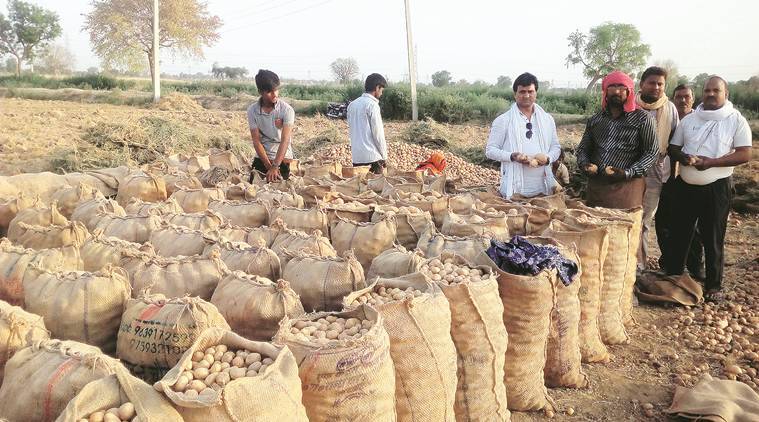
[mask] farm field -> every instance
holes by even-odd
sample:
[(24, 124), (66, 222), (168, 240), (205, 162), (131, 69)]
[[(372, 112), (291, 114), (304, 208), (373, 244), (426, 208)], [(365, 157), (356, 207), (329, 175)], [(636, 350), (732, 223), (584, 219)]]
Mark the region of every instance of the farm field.
[[(45, 171), (61, 172), (125, 164), (131, 159), (133, 164), (177, 152), (203, 151), (211, 147), (231, 149), (249, 158), (252, 152), (244, 110), (239, 102), (210, 97), (192, 97), (174, 94), (155, 106), (140, 107), (86, 102), (0, 98), (0, 175)], [(687, 312), (693, 312), (691, 319), (695, 327), (703, 321), (704, 306), (691, 309), (656, 307), (642, 304), (634, 309), (636, 325), (630, 329), (631, 344), (609, 347), (614, 359), (608, 364), (582, 365), (590, 383), (588, 388), (579, 390), (561, 389), (549, 390), (556, 403), (556, 420), (578, 421), (667, 420), (662, 411), (669, 407), (676, 385), (691, 385), (702, 372), (718, 377), (725, 375), (724, 366), (736, 363), (759, 370), (759, 358), (751, 362), (732, 353), (716, 354), (705, 349), (688, 346), (682, 333)], [(490, 126), (481, 123), (454, 124), (431, 123), (421, 129), (407, 122), (389, 121), (384, 124), (390, 146), (408, 145), (411, 137), (422, 132), (431, 138), (420, 145), (413, 142), (412, 157), (390, 156), (409, 164), (425, 159), (426, 146), (462, 154), (450, 161), (452, 175), (462, 178), (462, 185), (497, 185), (498, 172), (478, 165), (477, 151), (484, 148)], [(720, 308), (735, 313), (729, 303), (740, 304), (743, 312), (759, 317), (759, 215), (734, 212), (728, 223), (725, 280), (729, 300)], [(330, 120), (320, 115), (297, 117), (293, 138), (296, 154), (303, 159), (329, 152), (330, 157), (346, 161), (347, 127), (344, 121)], [(759, 172), (755, 161), (736, 174), (736, 184), (746, 210), (757, 210), (756, 196)], [(578, 142), (585, 126), (577, 122), (559, 126), (559, 136), (565, 146), (570, 147)], [(545, 420), (544, 414), (513, 412), (512, 421)], [(759, 376), (755, 373), (747, 378), (759, 392)], [(653, 404), (653, 417), (645, 417), (643, 404)], [(758, 330), (744, 337), (753, 343), (759, 342)], [(759, 158), (756, 137), (753, 156)], [(755, 134), (759, 125), (752, 121)]]

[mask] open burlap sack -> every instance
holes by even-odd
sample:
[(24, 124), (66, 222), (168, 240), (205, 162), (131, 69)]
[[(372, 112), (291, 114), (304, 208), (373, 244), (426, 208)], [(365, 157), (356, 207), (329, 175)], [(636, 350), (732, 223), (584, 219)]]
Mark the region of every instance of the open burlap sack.
[(366, 283), (363, 268), (350, 249), (340, 257), (325, 257), (301, 252), (284, 251), (290, 257), (283, 273), (283, 278), (289, 281), (292, 288), (299, 296), (304, 308), (308, 311), (334, 311), (342, 308), (342, 298), (355, 291), (366, 287)]
[(304, 198), (295, 191), (295, 189), (291, 189), (288, 191), (283, 191), (271, 188), (265, 185), (256, 192), (255, 199), (268, 203), (270, 208), (275, 208), (276, 206), (280, 206), (300, 208), (305, 208), (305, 203)]
[[(298, 364), (303, 394), (302, 400), (310, 422), (346, 421), (396, 421), (395, 398), (395, 379), (393, 363), (389, 350), (389, 338), (383, 324), (383, 317), (371, 307), (363, 306), (350, 311), (308, 314), (294, 319), (284, 318), (274, 339), (274, 343), (289, 346)], [(356, 340), (334, 340), (321, 344), (303, 339), (290, 331), (298, 321), (316, 321), (331, 315), (340, 318), (356, 318), (370, 321), (371, 325), (366, 333)]]
[(220, 186), (225, 191), (225, 195), (226, 199), (230, 200), (245, 201), (255, 199), (258, 189), (257, 187), (246, 182), (242, 182), (235, 184), (229, 184), (225, 183)]
[(511, 238), (508, 227), (507, 214), (504, 212), (486, 212), (471, 208), (468, 213), (462, 214), (457, 214), (450, 210), (444, 215), (441, 230), (442, 234), (459, 237), (476, 235), (487, 236), (493, 239), (503, 241), (507, 241)]
[(94, 198), (81, 203), (77, 206), (72, 213), (71, 217), (71, 221), (78, 221), (84, 224), (89, 231), (94, 231), (102, 216), (110, 214), (122, 217), (127, 215), (125, 211), (115, 200), (107, 199)]
[(600, 309), (602, 287), (604, 278), (603, 269), (608, 250), (608, 228), (604, 226), (593, 228), (584, 228), (572, 226), (559, 220), (553, 220), (544, 235), (565, 244), (576, 244), (580, 264), (582, 268), (581, 284), (578, 295), (580, 303), (581, 314), (579, 325), (579, 342), (582, 361), (587, 363), (600, 362), (608, 362), (610, 358), (608, 351), (601, 338), (598, 322)]
[(150, 234), (149, 240), (157, 254), (166, 257), (191, 256), (202, 254), (207, 246), (215, 244), (216, 240), (211, 233), (206, 233), (202, 231), (175, 225), (165, 222), (161, 222), (160, 226), (156, 227)]
[(505, 382), (509, 409), (519, 411), (541, 410), (552, 407), (553, 403), (544, 384), (544, 370), (551, 323), (551, 314), (555, 306), (557, 283), (555, 270), (545, 270), (534, 276), (514, 275), (501, 270), (491, 261), (491, 266), (498, 275), (499, 292), (504, 308), (503, 319), (508, 335), (508, 346), (505, 357)]
[(18, 243), (18, 239), (26, 230), (19, 225), (22, 223), (29, 225), (43, 226), (58, 225), (62, 226), (68, 224), (69, 220), (62, 214), (58, 210), (57, 202), (53, 202), (49, 208), (41, 207), (31, 207), (20, 210), (10, 222), (8, 228), (7, 237), (12, 241)]
[(203, 212), (209, 208), (209, 203), (212, 201), (221, 201), (225, 199), (226, 195), (223, 189), (219, 188), (183, 189), (183, 188), (175, 191), (171, 196), (171, 198), (175, 199), (183, 209), (187, 213)]
[(396, 228), (395, 217), (389, 216), (383, 220), (371, 223), (358, 223), (338, 217), (337, 223), (331, 227), (331, 234), (332, 244), (339, 255), (352, 249), (356, 258), (361, 264), (365, 273), (368, 272), (370, 266), (373, 259), (384, 251), (393, 247), (396, 237)]
[(15, 218), (19, 211), (29, 208), (38, 207), (42, 207), (38, 197), (20, 192), (18, 195), (10, 199), (0, 201), (0, 236), (4, 236), (7, 232), (10, 222)]
[(233, 331), (247, 338), (255, 340), (268, 341), (276, 334), (281, 320), (286, 316), (292, 318), (299, 317), (305, 313), (304, 308), (297, 293), (292, 289), (289, 282), (281, 279), (275, 283), (266, 278), (235, 271), (228, 274), (221, 282), (212, 296), (211, 301), (228, 322)]
[(607, 257), (604, 262), (603, 273), (604, 279), (601, 292), (601, 302), (599, 314), (599, 330), (604, 344), (625, 344), (630, 341), (623, 322), (623, 298), (625, 294), (625, 280), (630, 252), (629, 238), (633, 223), (623, 218), (595, 216), (579, 209), (568, 209), (554, 215), (559, 219), (571, 225), (589, 229), (604, 227), (608, 229), (609, 236)]
[(281, 220), (277, 219), (271, 222), (269, 226), (264, 226), (252, 228), (237, 226), (226, 223), (222, 225), (215, 231), (216, 237), (230, 241), (247, 243), (251, 245), (259, 245), (262, 240), (267, 248), (271, 248), (276, 238), (278, 237), (285, 227)]
[[(420, 194), (399, 193), (397, 203), (398, 206), (412, 206), (420, 209), (429, 212), (435, 225), (438, 229), (442, 227), (443, 218), (450, 206), (450, 198), (439, 193), (435, 192), (425, 192)], [(458, 210), (463, 212), (463, 209)]]
[(399, 419), (414, 421), (455, 421), (454, 405), (457, 380), (456, 350), (451, 337), (451, 315), (447, 300), (440, 289), (419, 272), (405, 276), (391, 279), (379, 279), (368, 287), (350, 294), (344, 298), (343, 303), (346, 308), (359, 306), (358, 298), (367, 293), (375, 292), (382, 288), (414, 289), (422, 292), (418, 296), (373, 306), (381, 313), (390, 341), (390, 353), (395, 366), (396, 408)]
[(670, 407), (663, 412), (678, 420), (686, 420), (716, 422), (751, 422), (759, 420), (759, 394), (748, 385), (742, 382), (730, 380), (715, 379), (707, 373), (703, 375), (696, 385), (691, 388), (677, 386)]
[(15, 246), (7, 239), (3, 238), (0, 242), (0, 299), (16, 306), (23, 306), (24, 300), (23, 278), (26, 271), (31, 265), (53, 271), (67, 269), (72, 270), (77, 269), (66, 265), (66, 261), (61, 250), (53, 249), (36, 250)]
[(461, 256), (468, 261), (477, 263), (487, 259), (486, 251), (490, 246), (490, 238), (480, 235), (461, 237), (449, 236), (438, 233), (426, 232), (421, 236), (417, 246), (424, 254), (428, 258), (439, 256), (444, 251), (451, 252)]
[[(279, 346), (266, 342), (248, 340), (233, 332), (217, 328), (210, 328), (203, 331), (174, 367), (161, 380), (155, 384), (155, 388), (164, 393), (187, 422), (226, 421), (234, 422), (241, 421), (308, 421), (302, 401), (301, 383), (298, 374), (298, 366), (294, 357), (287, 346)], [(192, 364), (192, 355), (197, 351), (202, 351), (221, 344), (226, 345), (229, 350), (247, 350), (273, 359), (273, 363), (260, 374), (253, 377), (247, 376), (232, 380), (218, 391), (212, 390), (212, 394), (201, 394), (194, 398), (187, 398), (184, 393), (177, 392), (172, 389), (183, 372), (185, 367)]]
[(503, 306), (499, 294), (497, 280), (490, 267), (482, 265), (476, 266), (457, 255), (445, 251), (439, 258), (443, 262), (450, 262), (455, 265), (479, 269), (482, 273), (481, 281), (467, 281), (449, 284), (437, 282), (448, 301), (452, 320), (450, 333), (456, 348), (457, 358), (457, 381), (455, 411), (457, 421), (476, 421), (481, 420), (510, 421), (504, 377), (505, 356), (508, 344), (508, 337), (503, 319)]
[(527, 207), (514, 203), (506, 203), (502, 201), (494, 204), (481, 201), (476, 199), (475, 209), (488, 213), (488, 214), (501, 212), (505, 213), (506, 226), (510, 235), (518, 235), (525, 236), (530, 231), (529, 224), (529, 212)]
[(219, 250), (220, 257), (230, 271), (242, 271), (249, 274), (259, 276), (273, 280), (280, 278), (282, 271), (280, 260), (276, 253), (264, 246), (262, 241), (259, 245), (253, 246), (239, 242), (225, 242), (207, 246), (204, 254), (209, 254), (211, 249), (215, 248)]
[(283, 228), (272, 244), (271, 249), (279, 256), (282, 268), (285, 269), (289, 261), (290, 257), (285, 251), (298, 251), (326, 257), (336, 257), (337, 253), (327, 237), (321, 236), (321, 232), (317, 230), (310, 234), (300, 231)]
[(370, 222), (373, 214), (373, 207), (359, 202), (345, 202), (339, 198), (331, 202), (326, 202), (322, 204), (324, 210), (327, 214), (328, 220), (328, 225), (331, 226), (337, 219), (339, 217), (356, 222)]
[(322, 233), (329, 233), (329, 219), (326, 212), (320, 204), (308, 209), (303, 209), (288, 207), (277, 207), (272, 209), (271, 213), (272, 219), (281, 219), (286, 227), (295, 230), (311, 233), (315, 230), (319, 230)]
[(17, 351), (38, 341), (48, 339), (50, 335), (45, 326), (41, 316), (29, 313), (17, 306), (13, 306), (4, 301), (0, 300), (0, 385), (3, 380), (4, 368), (7, 362)]
[(158, 202), (145, 202), (138, 198), (132, 198), (124, 208), (125, 211), (130, 215), (143, 215), (154, 214), (159, 215), (183, 213), (184, 211), (175, 198), (170, 198), (164, 201)]
[(326, 163), (315, 165), (304, 166), (304, 177), (318, 178), (319, 177), (328, 177), (332, 175), (342, 177), (342, 165), (336, 161), (331, 163)]
[(24, 298), (26, 310), (45, 318), (47, 328), (55, 338), (78, 341), (96, 346), (106, 353), (113, 353), (116, 349), (116, 335), (125, 305), (131, 294), (131, 288), (126, 272), (118, 267), (107, 267), (95, 273), (77, 271), (65, 272), (51, 272), (32, 267), (28, 269), (24, 276)]
[(546, 196), (540, 196), (534, 197), (526, 201), (527, 202), (532, 205), (551, 210), (559, 210), (567, 208), (566, 201), (566, 195), (562, 192), (560, 192), (555, 194)]
[(368, 174), (371, 167), (369, 166), (356, 166), (358, 167), (350, 166), (342, 166), (342, 176), (346, 178), (350, 178), (354, 177), (359, 176), (366, 178)]
[(58, 417), (55, 422), (66, 422), (87, 420), (93, 413), (119, 407), (123, 404), (129, 402), (134, 406), (136, 420), (156, 422), (162, 421), (179, 422), (183, 420), (180, 414), (175, 410), (170, 401), (145, 382), (131, 375), (126, 368), (120, 366), (115, 368), (115, 373), (91, 382), (85, 386), (72, 398)]
[(5, 418), (12, 421), (54, 421), (71, 400), (89, 383), (113, 374), (120, 365), (118, 361), (105, 355), (96, 347), (74, 341), (42, 340), (18, 351), (6, 364), (4, 381), (0, 390), (0, 411)]
[(434, 224), (431, 214), (418, 208), (409, 206), (403, 207), (397, 207), (392, 205), (375, 206), (371, 221), (376, 222), (380, 221), (389, 216), (395, 216), (396, 234), (396, 241), (407, 249), (412, 249), (416, 248), (420, 236), (425, 232), (434, 230)]
[(120, 205), (126, 206), (131, 198), (138, 198), (147, 202), (160, 202), (166, 200), (168, 196), (166, 190), (165, 182), (162, 177), (148, 173), (142, 172), (138, 172), (127, 175), (123, 178), (119, 184), (118, 191), (116, 198)]
[(163, 175), (167, 191), (167, 195), (171, 196), (175, 191), (183, 189), (201, 189), (202, 185), (199, 179), (195, 176), (179, 170), (174, 170)]
[(183, 297), (187, 295), (209, 300), (218, 284), (229, 270), (220, 258), (220, 250), (213, 249), (203, 255), (185, 256), (166, 258), (158, 256), (142, 260), (137, 265), (124, 267), (129, 274), (133, 289), (133, 297), (138, 297), (142, 292), (159, 293), (171, 298)]
[(115, 214), (107, 213), (100, 216), (94, 230), (102, 230), (104, 235), (115, 237), (128, 241), (136, 243), (144, 243), (148, 241), (153, 231), (157, 230), (161, 226), (162, 222), (160, 216), (152, 214), (144, 215), (133, 215), (119, 216)]
[(258, 227), (267, 225), (270, 220), (270, 213), (268, 204), (258, 200), (246, 201), (213, 200), (209, 202), (208, 208), (223, 216), (224, 220), (231, 224), (246, 227)]
[(94, 187), (84, 182), (82, 182), (74, 186), (62, 189), (54, 193), (51, 200), (58, 205), (58, 209), (60, 213), (68, 218), (70, 218), (75, 208), (80, 204), (88, 200), (96, 198), (101, 199), (105, 199), (102, 193)]
[(167, 298), (160, 294), (142, 296), (137, 299), (130, 299), (123, 314), (117, 340), (117, 356), (134, 374), (149, 383), (157, 382), (176, 364), (184, 353), (205, 329), (211, 327), (230, 329), (223, 317), (214, 305), (197, 297)]
[(327, 195), (334, 192), (334, 187), (331, 183), (323, 182), (311, 183), (298, 187), (296, 191), (304, 200), (304, 208), (308, 209), (314, 206), (318, 203), (324, 200)]
[(80, 249), (80, 253), (83, 264), (83, 270), (93, 272), (97, 271), (109, 265), (118, 266), (121, 260), (124, 256), (124, 251), (142, 251), (146, 253), (154, 253), (152, 246), (148, 244), (143, 245), (113, 237), (103, 235), (101, 230), (97, 230), (85, 242)]
[(377, 277), (388, 278), (393, 278), (402, 276), (419, 271), (425, 259), (424, 255), (419, 250), (411, 251), (396, 243), (393, 248), (385, 251), (373, 259), (366, 278), (371, 282)]
[(28, 225), (25, 223), (19, 223), (18, 227), (24, 232), (16, 238), (10, 240), (19, 245), (28, 248), (40, 250), (42, 249), (61, 248), (71, 246), (80, 247), (90, 235), (85, 226), (81, 223), (73, 221), (65, 225), (52, 225), (46, 226)]

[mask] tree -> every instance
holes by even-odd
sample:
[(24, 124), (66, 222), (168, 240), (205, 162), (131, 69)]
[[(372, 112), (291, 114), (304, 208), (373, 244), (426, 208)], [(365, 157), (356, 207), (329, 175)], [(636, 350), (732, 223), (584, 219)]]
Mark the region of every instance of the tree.
[(4, 67), (4, 71), (8, 72), (9, 73), (15, 73), (16, 71), (16, 67), (17, 63), (15, 58), (13, 57), (8, 57), (5, 61)]
[(710, 75), (706, 73), (701, 73), (693, 78), (692, 83), (692, 88), (694, 92), (694, 96), (697, 98), (701, 97), (703, 89), (705, 83), (708, 79)]
[(619, 70), (629, 74), (644, 66), (647, 59), (651, 54), (649, 45), (640, 42), (640, 33), (634, 25), (606, 22), (591, 29), (587, 35), (578, 30), (570, 34), (567, 38), (571, 52), (566, 58), (566, 66), (581, 64), (584, 68), (583, 73), (590, 81), (587, 86), (588, 92), (602, 77), (615, 70)]
[(446, 70), (442, 70), (432, 74), (431, 77), (433, 86), (438, 87), (446, 86), (450, 84), (452, 79), (450, 72)]
[(33, 62), (37, 50), (44, 47), (51, 41), (61, 34), (61, 29), (58, 16), (53, 12), (20, 0), (11, 0), (8, 4), (8, 17), (0, 13), (0, 54), (9, 54), (16, 58), (16, 76), (20, 77), (22, 61)]
[(508, 88), (512, 87), (513, 82), (511, 78), (512, 77), (502, 75), (497, 78), (496, 86), (500, 87), (504, 87)]
[(338, 82), (345, 84), (354, 79), (359, 74), (359, 68), (355, 58), (339, 58), (330, 64), (330, 69)]
[(72, 72), (75, 66), (76, 59), (73, 53), (63, 45), (59, 44), (54, 44), (47, 47), (46, 48), (40, 58), (40, 63), (46, 72), (52, 73), (57, 76), (61, 74), (67, 74)]
[(214, 78), (222, 79), (235, 79), (244, 77), (248, 72), (247, 68), (241, 67), (219, 67), (218, 62), (214, 62), (212, 69), (212, 74)]
[[(132, 71), (137, 71), (144, 67), (144, 57), (147, 55), (151, 77), (154, 77), (153, 48), (153, 0), (92, 0), (93, 11), (85, 15), (83, 30), (88, 31), (94, 51), (103, 61), (103, 67), (107, 69), (122, 68)], [(159, 14), (159, 45), (177, 55), (190, 58), (203, 59), (203, 48), (214, 44), (220, 37), (218, 31), (222, 24), (221, 19), (217, 16), (209, 14), (206, 3), (198, 0), (161, 0)]]
[(100, 73), (98, 67), (92, 66), (87, 68), (86, 73), (92, 75)]

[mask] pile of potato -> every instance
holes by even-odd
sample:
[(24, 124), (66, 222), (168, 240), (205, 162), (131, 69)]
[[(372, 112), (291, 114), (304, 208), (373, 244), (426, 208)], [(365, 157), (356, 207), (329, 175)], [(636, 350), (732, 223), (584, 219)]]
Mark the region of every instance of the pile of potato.
[(90, 414), (88, 418), (79, 419), (77, 422), (127, 422), (131, 421), (135, 418), (136, 414), (134, 405), (130, 402), (126, 402), (117, 408), (111, 408), (105, 411), (98, 411)]
[(395, 301), (410, 299), (420, 296), (422, 292), (411, 287), (407, 287), (406, 289), (394, 288), (388, 288), (379, 284), (374, 290), (365, 293), (355, 299), (351, 304), (352, 307), (360, 306), (361, 304), (376, 305), (374, 306), (381, 305)]
[(423, 264), (420, 271), (434, 282), (441, 283), (445, 285), (455, 284), (469, 281), (474, 282), (479, 282), (488, 276), (479, 269), (455, 264), (453, 259), (447, 258), (443, 261), (437, 258), (434, 258)]
[(433, 201), (441, 198), (444, 196), (440, 193), (435, 191), (429, 191), (424, 194), (416, 193), (412, 193), (408, 196), (407, 200), (420, 201)]
[(416, 207), (408, 206), (402, 206), (398, 207), (394, 206), (384, 206), (380, 209), (388, 215), (401, 214), (409, 214), (414, 215), (423, 213), (423, 211)]
[(210, 347), (203, 351), (198, 350), (193, 355), (191, 361), (186, 364), (183, 371), (172, 388), (175, 392), (184, 393), (185, 398), (190, 399), (203, 395), (211, 394), (215, 391), (219, 391), (228, 383), (233, 380), (245, 377), (254, 377), (264, 372), (273, 362), (272, 358), (263, 356), (259, 353), (243, 349), (232, 351), (225, 345), (221, 344), (214, 347)]
[(327, 204), (328, 206), (333, 205), (340, 205), (340, 210), (351, 210), (349, 209), (358, 210), (365, 210), (368, 206), (360, 202), (355, 201), (351, 201), (345, 202), (342, 198), (338, 198), (331, 201)]
[(327, 316), (313, 321), (297, 320), (290, 329), (291, 334), (295, 335), (298, 340), (315, 343), (321, 345), (326, 345), (330, 343), (349, 339), (356, 340), (368, 332), (374, 323), (369, 320), (363, 320), (356, 318), (342, 318), (332, 315)]

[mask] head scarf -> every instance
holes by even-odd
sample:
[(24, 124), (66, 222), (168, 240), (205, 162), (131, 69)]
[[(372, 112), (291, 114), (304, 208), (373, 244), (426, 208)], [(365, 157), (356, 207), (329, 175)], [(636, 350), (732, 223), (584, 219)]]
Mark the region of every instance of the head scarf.
[(628, 88), (628, 96), (623, 106), (624, 112), (633, 112), (637, 107), (635, 97), (634, 82), (628, 75), (620, 71), (613, 71), (604, 78), (602, 82), (602, 109), (606, 110), (607, 102), (607, 89), (609, 85), (621, 84)]
[(433, 152), (427, 161), (422, 162), (417, 166), (416, 170), (424, 170), (428, 169), (432, 171), (433, 174), (437, 175), (441, 174), (446, 167), (448, 163), (442, 153), (437, 152)]

